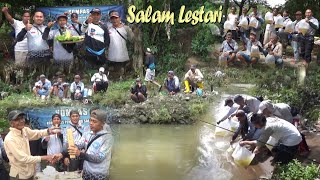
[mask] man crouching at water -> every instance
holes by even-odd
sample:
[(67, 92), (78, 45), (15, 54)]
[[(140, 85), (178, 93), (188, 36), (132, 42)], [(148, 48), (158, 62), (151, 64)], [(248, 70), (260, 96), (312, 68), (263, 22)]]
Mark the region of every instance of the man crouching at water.
[(30, 152), (30, 148), (29, 141), (36, 140), (42, 137), (48, 136), (48, 135), (53, 133), (53, 128), (46, 129), (42, 130), (32, 130), (25, 126), (25, 115), (22, 111), (14, 110), (8, 114), (8, 119), (11, 127), (9, 132), (6, 137), (4, 141), (4, 147), (10, 162), (10, 180), (18, 180), (23, 179), (32, 180), (35, 172), (35, 166), (37, 162), (46, 161), (50, 161), (48, 162), (54, 163), (59, 156), (55, 155), (43, 156), (32, 156)]
[(107, 115), (105, 111), (97, 109), (92, 112), (90, 116), (90, 132), (85, 132), (80, 141), (76, 141), (74, 146), (68, 148), (68, 152), (64, 151), (59, 157), (66, 156), (69, 152), (69, 155), (75, 155), (79, 158), (84, 159), (83, 170), (83, 176), (82, 176), (84, 180), (105, 180), (109, 179), (109, 170), (111, 159), (111, 154), (113, 139), (111, 132), (106, 130), (104, 127), (107, 119)]

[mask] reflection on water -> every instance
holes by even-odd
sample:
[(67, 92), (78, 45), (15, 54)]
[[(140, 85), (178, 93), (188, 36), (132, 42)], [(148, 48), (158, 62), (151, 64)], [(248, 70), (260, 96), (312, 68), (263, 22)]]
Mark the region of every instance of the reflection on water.
[[(110, 171), (111, 180), (200, 180), (257, 179), (261, 174), (265, 174), (260, 166), (250, 167), (246, 169), (236, 166), (233, 162), (230, 152), (227, 151), (231, 137), (214, 137), (214, 133), (215, 127), (199, 121), (197, 124), (191, 125), (121, 125), (113, 126), (115, 141)], [(214, 123), (214, 117), (222, 110), (223, 103), (214, 104), (212, 111), (200, 119), (210, 123)], [(227, 95), (221, 97), (221, 102)]]

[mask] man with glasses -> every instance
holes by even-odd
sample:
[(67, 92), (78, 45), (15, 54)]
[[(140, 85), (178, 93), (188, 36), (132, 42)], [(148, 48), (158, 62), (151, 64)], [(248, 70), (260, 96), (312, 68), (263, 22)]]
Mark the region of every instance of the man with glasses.
[(78, 19), (78, 14), (76, 13), (72, 13), (71, 16), (71, 24), (69, 28), (75, 30), (79, 36), (83, 34), (81, 30), (82, 25), (80, 21)]
[(10, 180), (18, 180), (23, 179), (32, 180), (35, 172), (35, 163), (43, 161), (48, 161), (52, 163), (56, 161), (57, 159), (56, 155), (44, 156), (31, 156), (30, 149), (29, 140), (37, 140), (42, 137), (48, 136), (49, 134), (53, 134), (53, 128), (50, 128), (42, 130), (32, 130), (28, 127), (25, 127), (25, 114), (18, 110), (13, 110), (8, 114), (8, 118), (10, 126), (10, 130), (6, 137), (4, 141), (4, 147), (10, 162)]

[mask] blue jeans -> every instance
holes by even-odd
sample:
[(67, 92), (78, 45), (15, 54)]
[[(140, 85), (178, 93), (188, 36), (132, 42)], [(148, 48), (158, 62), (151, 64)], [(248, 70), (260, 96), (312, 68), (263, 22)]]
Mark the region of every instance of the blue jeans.
[(278, 57), (278, 59), (276, 56), (275, 60), (275, 64), (278, 66), (282, 66), (283, 65), (283, 61), (282, 57)]
[[(250, 56), (242, 52), (239, 52), (240, 56), (242, 56), (245, 60), (247, 63), (251, 63), (252, 59)], [(257, 61), (258, 62), (259, 59), (261, 59), (256, 57)]]
[(297, 63), (299, 61), (299, 57), (300, 53), (299, 55), (299, 49), (300, 45), (298, 41), (293, 41), (292, 40), (291, 45), (293, 49), (294, 55), (294, 59)]

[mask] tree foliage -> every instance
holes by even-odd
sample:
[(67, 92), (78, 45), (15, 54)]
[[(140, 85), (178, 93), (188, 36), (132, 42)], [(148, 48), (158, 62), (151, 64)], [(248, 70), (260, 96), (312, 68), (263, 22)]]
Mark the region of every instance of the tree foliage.
[(285, 4), (284, 5), (284, 9), (290, 10), (289, 11), (292, 19), (295, 19), (294, 14), (295, 12), (300, 11), (304, 14), (304, 13), (306, 10), (307, 9), (311, 9), (315, 18), (320, 19), (320, 1), (318, 0), (287, 0)]

